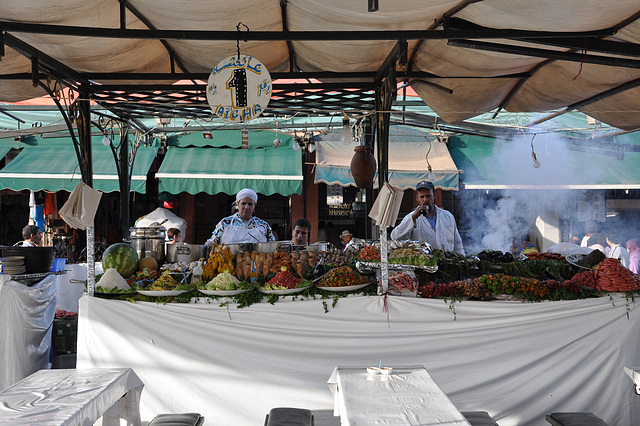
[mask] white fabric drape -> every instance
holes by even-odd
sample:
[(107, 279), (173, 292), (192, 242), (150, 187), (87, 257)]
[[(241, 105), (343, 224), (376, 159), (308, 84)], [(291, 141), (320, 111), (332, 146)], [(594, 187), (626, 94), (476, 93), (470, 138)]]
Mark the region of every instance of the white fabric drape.
[(460, 411), (485, 410), (502, 425), (544, 425), (544, 415), (556, 411), (591, 411), (612, 425), (640, 424), (640, 400), (623, 368), (640, 364), (640, 311), (637, 304), (618, 295), (574, 301), (532, 303), (463, 301), (455, 304), (455, 314), (444, 300), (397, 297), (387, 298), (388, 316), (384, 311), (384, 297), (354, 296), (340, 299), (333, 309), (331, 300), (293, 300), (254, 304), (247, 308), (221, 307), (202, 299), (190, 304), (133, 303), (87, 297), (81, 298), (79, 313), (78, 367), (131, 367), (145, 384), (141, 405), (142, 420), (149, 420), (161, 412), (199, 412), (219, 425), (260, 425), (269, 409), (280, 406), (307, 408), (314, 412), (317, 426), (339, 424), (333, 416), (333, 400), (326, 382), (336, 366), (396, 365), (423, 365)]
[(50, 275), (32, 286), (27, 286), (23, 283), (11, 280), (11, 275), (0, 275), (0, 359), (3, 363), (0, 367), (0, 390), (15, 383), (42, 368), (49, 368), (52, 323), (55, 315), (55, 296), (56, 290), (55, 275)]

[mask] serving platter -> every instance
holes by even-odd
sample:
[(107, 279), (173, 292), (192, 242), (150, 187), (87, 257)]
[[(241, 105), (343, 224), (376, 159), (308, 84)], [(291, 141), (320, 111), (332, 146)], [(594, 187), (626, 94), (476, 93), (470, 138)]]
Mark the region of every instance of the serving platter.
[(232, 296), (240, 294), (251, 291), (253, 289), (246, 289), (224, 290), (214, 290), (198, 289), (198, 291), (206, 295), (219, 296)]
[(132, 291), (124, 292), (114, 293), (94, 292), (94, 296), (97, 297), (101, 298), (110, 299), (116, 298), (122, 296), (129, 296), (137, 294), (138, 292), (134, 290), (130, 290)]
[[(406, 264), (402, 264), (388, 263), (388, 269), (404, 269), (417, 270), (415, 269), (423, 270), (429, 273), (434, 273), (438, 271), (438, 266), (410, 265)], [(377, 269), (381, 269), (381, 262), (374, 262), (358, 261), (361, 265), (367, 268)]]
[(358, 290), (366, 287), (372, 284), (372, 282), (367, 283), (363, 284), (349, 286), (335, 287), (323, 287), (317, 286), (318, 289), (333, 292), (345, 292)]
[(594, 267), (589, 268), (591, 267), (583, 266), (576, 263), (586, 256), (587, 255), (581, 254), (573, 254), (571, 255), (567, 255), (565, 256), (565, 260), (572, 265), (583, 269), (592, 270), (597, 269)]
[(313, 285), (309, 285), (309, 286), (297, 288), (290, 289), (274, 290), (267, 290), (260, 288), (257, 289), (259, 292), (264, 294), (285, 295), (299, 293), (311, 287)]
[(176, 296), (180, 295), (187, 292), (187, 290), (167, 290), (163, 291), (143, 290), (137, 290), (137, 294), (138, 293), (145, 296), (157, 297)]

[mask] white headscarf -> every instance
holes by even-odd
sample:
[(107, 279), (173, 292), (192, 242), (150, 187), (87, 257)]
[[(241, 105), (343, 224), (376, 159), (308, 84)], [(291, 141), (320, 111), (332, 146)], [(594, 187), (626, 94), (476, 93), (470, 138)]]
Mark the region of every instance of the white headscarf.
[(238, 201), (238, 202), (244, 198), (248, 198), (252, 199), (255, 203), (257, 203), (258, 197), (256, 192), (251, 189), (247, 188), (244, 188), (237, 193), (236, 197), (236, 201)]

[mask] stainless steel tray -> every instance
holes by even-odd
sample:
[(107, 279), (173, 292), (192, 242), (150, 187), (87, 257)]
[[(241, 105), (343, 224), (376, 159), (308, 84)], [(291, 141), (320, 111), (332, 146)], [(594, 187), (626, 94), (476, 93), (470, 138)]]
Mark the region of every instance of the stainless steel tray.
[[(388, 263), (388, 269), (400, 269), (419, 270), (423, 270), (429, 273), (434, 273), (438, 270), (438, 266), (408, 265), (402, 264)], [(356, 265), (358, 269), (361, 273), (365, 272), (360, 271), (360, 267), (365, 267), (362, 269), (376, 270), (381, 268), (381, 262), (371, 262), (357, 261)]]

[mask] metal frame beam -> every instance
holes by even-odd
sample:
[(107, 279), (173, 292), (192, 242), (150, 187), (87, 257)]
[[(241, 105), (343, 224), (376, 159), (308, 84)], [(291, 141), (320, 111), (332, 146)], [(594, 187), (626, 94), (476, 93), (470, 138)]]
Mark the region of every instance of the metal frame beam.
[(452, 46), (517, 55), (536, 57), (576, 62), (582, 62), (619, 67), (632, 68), (640, 68), (640, 60), (622, 58), (570, 52), (565, 52), (543, 49), (522, 46), (518, 46), (472, 40), (456, 39), (448, 40), (448, 45)]
[(579, 38), (594, 37), (599, 38), (613, 35), (616, 31), (610, 28), (592, 31), (574, 32), (537, 31), (481, 28), (483, 29), (446, 29), (438, 31), (424, 30), (343, 31), (250, 31), (246, 32), (230, 31), (129, 29), (74, 26), (0, 21), (0, 32), (17, 32), (37, 34), (126, 39), (188, 40), (249, 41), (316, 41), (339, 40), (352, 41), (361, 40), (410, 40), (449, 39), (498, 39), (531, 38), (535, 39), (548, 38)]

